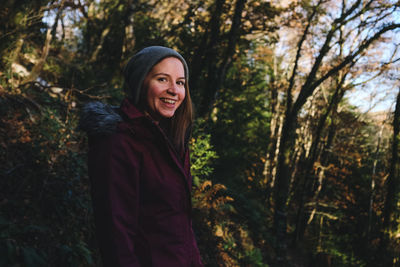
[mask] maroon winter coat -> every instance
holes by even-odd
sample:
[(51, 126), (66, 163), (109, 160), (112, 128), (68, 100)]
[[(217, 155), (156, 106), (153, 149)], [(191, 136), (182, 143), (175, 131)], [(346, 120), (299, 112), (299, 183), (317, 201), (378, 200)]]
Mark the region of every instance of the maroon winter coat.
[[(191, 189), (192, 185), (189, 160), (189, 153), (187, 149), (182, 159), (159, 126), (144, 115), (126, 99), (122, 104), (118, 115), (112, 111), (110, 107), (100, 104), (100, 112), (97, 107), (86, 110), (87, 120), (96, 117), (91, 123), (96, 125), (94, 131), (89, 128), (89, 175), (92, 187), (92, 196), (94, 211), (97, 237), (104, 266), (116, 267), (153, 266), (157, 267), (202, 266), (192, 227), (191, 216)], [(115, 128), (114, 132), (107, 129), (101, 130), (110, 126)]]

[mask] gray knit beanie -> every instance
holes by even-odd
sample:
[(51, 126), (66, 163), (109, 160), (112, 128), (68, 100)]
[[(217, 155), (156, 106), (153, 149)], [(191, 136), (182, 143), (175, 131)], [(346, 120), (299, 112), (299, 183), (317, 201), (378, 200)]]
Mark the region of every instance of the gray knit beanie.
[(151, 46), (145, 48), (141, 50), (132, 57), (127, 64), (124, 69), (125, 86), (124, 87), (126, 92), (128, 96), (133, 102), (136, 106), (138, 104), (141, 92), (142, 85), (145, 78), (152, 68), (155, 65), (165, 58), (170, 57), (174, 57), (179, 59), (182, 63), (184, 67), (186, 83), (188, 83), (189, 73), (187, 64), (184, 58), (177, 52), (173, 49), (161, 46)]

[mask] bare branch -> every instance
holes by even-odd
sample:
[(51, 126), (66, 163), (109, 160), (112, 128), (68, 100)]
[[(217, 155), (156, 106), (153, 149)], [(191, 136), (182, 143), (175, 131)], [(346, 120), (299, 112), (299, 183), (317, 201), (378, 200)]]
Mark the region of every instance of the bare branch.
[[(363, 42), (355, 52), (349, 55), (340, 63), (336, 66), (331, 69), (320, 78), (313, 83), (312, 74), (315, 78), (315, 73), (310, 73), (310, 74), (305, 84), (303, 85), (299, 95), (293, 107), (293, 114), (297, 113), (305, 102), (308, 96), (312, 94), (315, 88), (319, 86), (323, 81), (332, 76), (355, 60), (357, 56), (361, 55), (372, 43), (381, 37), (384, 33), (400, 28), (400, 24), (390, 24), (383, 27), (371, 37), (363, 41)], [(315, 63), (313, 69), (316, 73), (317, 69), (315, 67)]]
[(289, 84), (287, 92), (287, 106), (289, 110), (291, 108), (292, 100), (292, 89), (294, 85), (294, 80), (297, 73), (297, 71), (299, 60), (301, 56), (302, 48), (303, 44), (306, 39), (313, 20), (317, 12), (318, 7), (322, 4), (322, 0), (320, 0), (314, 7), (312, 12), (308, 18), (307, 21), (307, 26), (306, 26), (297, 46), (297, 50), (293, 68), (291, 76), (289, 80)]

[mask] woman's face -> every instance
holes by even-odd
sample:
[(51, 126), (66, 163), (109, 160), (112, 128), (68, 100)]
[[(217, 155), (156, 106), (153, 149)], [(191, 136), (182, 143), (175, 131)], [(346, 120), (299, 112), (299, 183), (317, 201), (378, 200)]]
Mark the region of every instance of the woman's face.
[(169, 57), (164, 59), (154, 66), (151, 71), (147, 75), (143, 83), (147, 91), (147, 95), (146, 99), (149, 110), (148, 111), (154, 120), (159, 120), (162, 118), (171, 118), (183, 101), (185, 97), (185, 74), (182, 62), (178, 59), (173, 57)]

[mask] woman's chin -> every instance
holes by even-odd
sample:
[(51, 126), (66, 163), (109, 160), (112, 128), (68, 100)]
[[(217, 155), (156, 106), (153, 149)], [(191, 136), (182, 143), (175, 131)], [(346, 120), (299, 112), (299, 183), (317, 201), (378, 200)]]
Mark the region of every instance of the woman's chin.
[(161, 112), (163, 113), (159, 113), (160, 117), (167, 119), (169, 119), (173, 117), (175, 112)]

